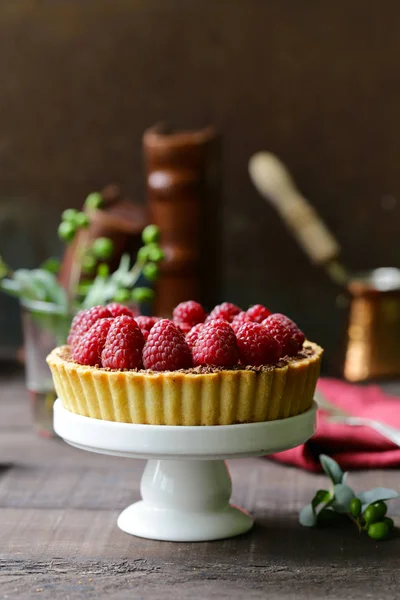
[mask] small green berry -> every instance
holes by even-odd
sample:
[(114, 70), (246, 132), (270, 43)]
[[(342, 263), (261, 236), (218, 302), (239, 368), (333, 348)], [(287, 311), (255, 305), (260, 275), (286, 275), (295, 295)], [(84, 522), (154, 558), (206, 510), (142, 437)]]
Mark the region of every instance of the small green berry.
[(86, 208), (91, 209), (96, 209), (100, 208), (103, 204), (103, 198), (101, 194), (97, 192), (92, 192), (94, 193), (89, 194), (84, 203)]
[(143, 268), (143, 274), (146, 278), (147, 279), (152, 282), (157, 280), (159, 275), (159, 270), (158, 266), (154, 263), (151, 262), (146, 264)]
[(384, 540), (382, 539), (388, 538), (387, 537), (389, 533), (389, 529), (386, 523), (382, 521), (378, 521), (380, 522), (376, 522), (369, 525), (367, 533), (368, 533), (369, 537), (375, 540)]
[(379, 516), (373, 504), (370, 504), (366, 509), (363, 515), (366, 524), (368, 525), (376, 522), (379, 521)]
[(77, 291), (78, 295), (82, 296), (86, 296), (89, 292), (92, 286), (92, 282), (90, 281), (81, 281), (77, 287)]
[(105, 278), (108, 277), (109, 273), (110, 270), (108, 265), (104, 263), (101, 263), (98, 267), (97, 272), (98, 276)]
[(358, 518), (360, 516), (362, 507), (361, 501), (357, 498), (353, 498), (350, 502), (349, 508), (350, 512), (350, 513), (354, 518)]
[(390, 532), (394, 527), (394, 522), (392, 518), (388, 517), (384, 517), (383, 522), (384, 523), (386, 524)]
[(384, 501), (379, 501), (372, 504), (373, 508), (374, 507), (376, 514), (376, 519), (377, 521), (381, 521), (386, 514), (387, 510), (387, 505)]
[(96, 265), (96, 260), (93, 256), (89, 255), (85, 256), (82, 262), (82, 271), (87, 274), (90, 274), (94, 272)]
[(69, 242), (73, 240), (75, 235), (76, 231), (75, 225), (69, 221), (65, 221), (61, 222), (58, 228), (58, 235), (61, 240), (65, 242)]
[(71, 208), (63, 211), (62, 216), (62, 220), (65, 221), (69, 221), (75, 224), (75, 220), (79, 210)]
[(111, 239), (105, 237), (101, 237), (96, 239), (93, 243), (92, 250), (93, 254), (100, 260), (105, 260), (109, 259), (112, 255), (114, 250), (114, 245)]
[[(60, 260), (55, 258), (48, 258), (42, 263), (41, 268), (54, 274), (58, 274), (60, 269)], [(1, 278), (1, 273), (0, 276)]]
[(142, 233), (142, 239), (144, 244), (149, 244), (158, 242), (160, 234), (159, 228), (156, 225), (153, 224), (146, 226)]
[(0, 255), (0, 279), (1, 279), (7, 276), (7, 275), (10, 271), (10, 269), (9, 269), (4, 261)]
[(147, 262), (149, 258), (148, 255), (148, 247), (146, 246), (142, 246), (138, 251), (137, 256), (137, 260), (142, 263), (143, 263)]
[(148, 259), (153, 262), (157, 263), (164, 259), (164, 253), (163, 251), (158, 244), (154, 243), (147, 245), (148, 253)]
[(131, 296), (133, 301), (140, 303), (145, 303), (150, 302), (153, 300), (154, 296), (154, 292), (152, 289), (144, 287), (138, 287), (132, 290), (132, 294)]
[(121, 289), (117, 290), (114, 296), (113, 300), (118, 303), (123, 303), (121, 304), (128, 302), (130, 299), (130, 294), (128, 290), (124, 289)]
[(78, 212), (76, 216), (75, 217), (75, 223), (78, 228), (87, 228), (89, 225), (89, 219), (87, 215), (83, 212)]

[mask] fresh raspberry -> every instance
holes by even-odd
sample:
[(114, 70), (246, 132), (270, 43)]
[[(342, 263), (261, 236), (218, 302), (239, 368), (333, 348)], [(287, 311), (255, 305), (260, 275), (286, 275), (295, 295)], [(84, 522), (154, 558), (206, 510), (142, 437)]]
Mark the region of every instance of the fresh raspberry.
[(252, 322), (252, 320), (245, 311), (243, 311), (239, 313), (232, 319), (231, 326), (235, 333), (236, 334), (240, 327), (246, 322)]
[(185, 323), (191, 326), (204, 322), (207, 316), (205, 311), (203, 307), (197, 301), (189, 300), (191, 301), (182, 302), (176, 306), (173, 312), (173, 321), (177, 323)]
[(106, 307), (109, 311), (111, 313), (112, 317), (117, 317), (122, 315), (126, 315), (132, 317), (134, 317), (134, 312), (126, 306), (116, 302), (115, 302), (108, 304)]
[(150, 331), (155, 323), (160, 320), (158, 317), (152, 317), (154, 316), (149, 317), (140, 315), (142, 316), (139, 316), (135, 317), (135, 320), (139, 326), (143, 335), (145, 342), (147, 339)]
[(281, 323), (285, 323), (292, 333), (292, 336), (296, 343), (299, 351), (302, 347), (305, 340), (305, 336), (296, 323), (287, 316), (280, 313), (276, 313), (273, 315), (275, 318), (275, 320), (279, 320)]
[(80, 310), (73, 319), (70, 329), (67, 341), (68, 344), (72, 346), (74, 345), (74, 340), (77, 333), (80, 327), (82, 321), (83, 321), (87, 311), (85, 310)]
[(78, 344), (80, 339), (89, 331), (92, 326), (98, 319), (107, 318), (112, 316), (109, 310), (103, 306), (96, 306), (84, 311), (80, 311), (74, 318), (72, 322), (70, 332), (68, 338), (68, 342), (74, 349)]
[(255, 322), (260, 323), (270, 315), (271, 315), (271, 311), (269, 310), (264, 306), (260, 304), (256, 304), (248, 309), (247, 311), (247, 315), (249, 316), (251, 320)]
[(204, 325), (203, 323), (200, 323), (191, 328), (191, 330), (187, 333), (186, 338), (186, 342), (192, 350), (198, 338), (200, 332)]
[(149, 316), (145, 316), (142, 315), (135, 317), (135, 320), (141, 329), (147, 330), (149, 332), (156, 322), (157, 322), (161, 319), (159, 317)]
[(293, 321), (284, 315), (279, 313), (275, 313), (266, 318), (262, 323), (262, 324), (270, 333), (275, 339), (281, 343), (283, 355), (293, 356), (296, 355), (301, 348), (305, 339), (305, 337), (303, 333)]
[(223, 304), (215, 306), (209, 315), (206, 320), (207, 322), (212, 320), (219, 319), (223, 319), (226, 321), (231, 322), (235, 316), (241, 312), (240, 308), (233, 304), (228, 302), (221, 303)]
[(190, 332), (191, 328), (192, 330), (192, 325), (188, 324), (190, 323), (180, 322), (175, 322), (175, 324), (184, 334), (185, 335)]
[(142, 368), (142, 352), (144, 344), (144, 339), (141, 331), (137, 323), (133, 317), (126, 315), (122, 315), (113, 319), (107, 335), (101, 357), (103, 367), (113, 369), (138, 369)]
[(237, 333), (237, 341), (241, 363), (245, 365), (259, 366), (264, 365), (273, 364), (277, 362), (281, 356), (281, 346), (267, 330), (261, 325), (257, 323), (244, 323)]
[(232, 328), (224, 319), (215, 319), (205, 324), (199, 333), (198, 338), (193, 348), (193, 357), (195, 365), (208, 365), (226, 367), (230, 367), (234, 365), (238, 362), (238, 351), (236, 337)]
[(192, 366), (192, 357), (190, 349), (185, 340), (184, 335), (175, 323), (167, 319), (161, 319), (151, 329), (143, 350), (143, 363), (145, 368), (157, 371), (170, 371), (189, 368)]
[(83, 365), (102, 367), (101, 357), (103, 348), (106, 341), (107, 335), (114, 318), (107, 317), (98, 319), (87, 332), (79, 337), (79, 340), (74, 349), (72, 356), (73, 360)]

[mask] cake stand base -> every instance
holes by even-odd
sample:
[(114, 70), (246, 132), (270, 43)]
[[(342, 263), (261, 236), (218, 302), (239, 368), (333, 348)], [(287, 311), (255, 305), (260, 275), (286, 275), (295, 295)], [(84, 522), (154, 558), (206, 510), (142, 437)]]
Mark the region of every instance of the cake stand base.
[(140, 425), (99, 420), (74, 414), (63, 408), (61, 401), (57, 400), (54, 406), (54, 429), (67, 443), (84, 450), (112, 455), (148, 459), (141, 481), (140, 489), (142, 500), (126, 508), (118, 517), (118, 525), (124, 532), (144, 538), (169, 541), (192, 542), (229, 538), (246, 532), (253, 526), (253, 519), (244, 511), (229, 504), (232, 491), (231, 479), (223, 459), (263, 455), (295, 447), (310, 438), (314, 432), (316, 409), (315, 402), (309, 411), (298, 416), (269, 422), (207, 427)]
[(143, 500), (131, 505), (122, 512), (118, 519), (118, 526), (127, 533), (146, 538), (173, 541), (204, 541), (232, 537), (247, 531), (253, 526), (253, 519), (245, 512), (229, 505), (232, 489), (230, 477), (224, 461), (220, 460), (211, 461), (163, 460), (148, 460), (141, 481), (141, 495)]

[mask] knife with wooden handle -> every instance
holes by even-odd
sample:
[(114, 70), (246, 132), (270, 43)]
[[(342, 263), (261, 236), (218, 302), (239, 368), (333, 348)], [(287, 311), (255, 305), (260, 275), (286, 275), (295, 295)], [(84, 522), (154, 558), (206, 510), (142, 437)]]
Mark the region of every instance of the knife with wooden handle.
[(260, 152), (251, 157), (249, 164), (249, 173), (252, 181), (259, 193), (273, 205), (313, 263), (325, 268), (336, 283), (342, 285), (349, 279), (346, 270), (338, 259), (341, 249), (339, 244), (314, 209), (298, 190), (289, 172), (283, 163), (272, 153)]

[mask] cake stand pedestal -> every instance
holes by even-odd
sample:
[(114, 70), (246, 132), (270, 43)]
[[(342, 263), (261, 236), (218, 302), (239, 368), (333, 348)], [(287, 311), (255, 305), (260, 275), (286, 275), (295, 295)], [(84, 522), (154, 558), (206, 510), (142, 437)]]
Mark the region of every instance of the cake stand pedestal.
[(212, 540), (232, 537), (247, 531), (253, 526), (253, 518), (242, 509), (229, 504), (232, 490), (231, 481), (224, 459), (270, 454), (297, 446), (311, 437), (314, 433), (316, 409), (315, 403), (306, 413), (278, 421), (222, 426), (174, 426), (140, 425), (106, 421), (80, 416), (65, 410), (58, 398), (54, 406), (54, 429), (67, 443), (83, 450), (117, 456), (148, 459), (140, 485), (142, 500), (127, 507), (118, 517), (118, 525), (124, 532), (144, 538), (171, 541), (190, 542)]

